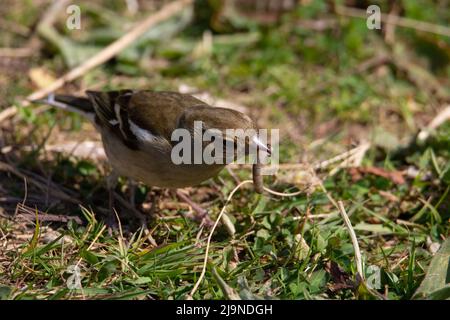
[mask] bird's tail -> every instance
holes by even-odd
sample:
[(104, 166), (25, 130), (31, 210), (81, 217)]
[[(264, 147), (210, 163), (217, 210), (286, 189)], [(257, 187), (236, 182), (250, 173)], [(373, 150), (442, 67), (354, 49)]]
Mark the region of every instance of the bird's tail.
[(91, 121), (94, 122), (95, 115), (95, 111), (93, 106), (91, 102), (88, 98), (72, 96), (68, 95), (57, 95), (51, 94), (44, 99), (35, 100), (31, 102), (38, 103), (47, 104), (61, 109), (77, 113), (85, 117)]

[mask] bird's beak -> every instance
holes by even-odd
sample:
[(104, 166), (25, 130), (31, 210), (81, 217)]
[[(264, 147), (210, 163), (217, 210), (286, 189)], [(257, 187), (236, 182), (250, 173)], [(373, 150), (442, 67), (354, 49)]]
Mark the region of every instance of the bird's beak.
[(261, 141), (258, 136), (254, 136), (253, 138), (253, 142), (258, 148), (259, 149), (264, 150), (270, 157), (271, 153), (271, 148), (269, 144), (266, 144)]

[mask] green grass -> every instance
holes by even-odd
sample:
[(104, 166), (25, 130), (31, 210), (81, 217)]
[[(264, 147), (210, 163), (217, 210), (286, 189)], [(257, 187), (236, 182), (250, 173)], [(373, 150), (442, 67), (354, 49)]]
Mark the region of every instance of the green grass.
[[(399, 183), (389, 177), (344, 169), (331, 176), (329, 168), (318, 173), (331, 196), (344, 202), (361, 248), (366, 278), (371, 278), (371, 269), (379, 270), (380, 285), (371, 291), (355, 283), (356, 270), (353, 246), (338, 212), (324, 193), (306, 178), (298, 179), (295, 171), (281, 170), (277, 176), (265, 179), (269, 188), (286, 192), (309, 187), (306, 192), (294, 197), (279, 197), (255, 194), (250, 187), (239, 190), (227, 208), (227, 213), (237, 231), (231, 236), (221, 224), (213, 235), (206, 276), (193, 299), (229, 299), (226, 288), (246, 298), (309, 299), (410, 299), (421, 283), (434, 253), (433, 248), (449, 236), (450, 201), (450, 124), (441, 125), (425, 143), (415, 143), (414, 136), (449, 100), (449, 39), (398, 28), (394, 46), (384, 42), (382, 33), (366, 29), (364, 20), (338, 17), (328, 8), (314, 1), (283, 17), (279, 25), (270, 27), (250, 24), (238, 33), (215, 34), (211, 51), (200, 53), (196, 49), (201, 41), (197, 28), (184, 27), (182, 32), (164, 41), (147, 39), (109, 63), (94, 70), (65, 88), (66, 93), (81, 89), (143, 88), (177, 90), (182, 83), (244, 106), (261, 127), (280, 128), (281, 138), (280, 160), (284, 163), (315, 162), (332, 158), (364, 140), (372, 142), (361, 165), (403, 175), (404, 183)], [(1, 106), (17, 103), (21, 110), (15, 121), (0, 124), (0, 147), (13, 146), (9, 151), (0, 153), (0, 162), (11, 164), (28, 179), (0, 170), (0, 299), (182, 299), (187, 297), (200, 275), (209, 229), (185, 217), (188, 210), (164, 190), (155, 190), (147, 197), (148, 187), (140, 186), (137, 197), (148, 213), (152, 197), (157, 195), (160, 203), (145, 232), (135, 228), (119, 207), (124, 234), (108, 232), (102, 221), (108, 201), (104, 182), (107, 166), (97, 161), (46, 151), (44, 146), (69, 141), (99, 140), (92, 128), (77, 116), (53, 110), (37, 114), (37, 108), (20, 106), (19, 100), (35, 89), (28, 78), (6, 73), (0, 77), (5, 92)], [(215, 220), (236, 182), (225, 169), (218, 177), (189, 190), (191, 197), (209, 211)], [(92, 45), (104, 45), (98, 36), (112, 36), (98, 31), (105, 26), (122, 33), (121, 25), (109, 25), (91, 9), (86, 17), (86, 31), (73, 35), (63, 28), (63, 19), (56, 24), (61, 34), (74, 42), (81, 52)], [(45, 45), (36, 58), (26, 60), (26, 72), (32, 67), (41, 67), (58, 75), (67, 70), (66, 62), (56, 47), (41, 39)], [(445, 24), (447, 12), (427, 3), (423, 14), (409, 1), (402, 1), (407, 17)], [(81, 217), (84, 223), (32, 221), (36, 212)], [(334, 28), (318, 31), (300, 27), (303, 19), (336, 19)], [(392, 61), (359, 72), (358, 67), (381, 52), (386, 53)], [(39, 7), (23, 13), (14, 5), (8, 19), (25, 24), (22, 14), (38, 19)], [(71, 281), (70, 265), (80, 267), (82, 289), (68, 289), (66, 281)], [(83, 207), (57, 198), (52, 192), (55, 188), (81, 200)], [(10, 46), (11, 32), (1, 30), (0, 46)], [(234, 169), (234, 173), (241, 181), (250, 177), (249, 170)], [(400, 64), (397, 52), (402, 46), (409, 52), (401, 58), (410, 69)], [(127, 194), (126, 180), (122, 180), (116, 192)], [(438, 82), (440, 94), (430, 84), (428, 76)], [(45, 186), (44, 191), (31, 182), (32, 178)], [(13, 218), (18, 203), (25, 203), (29, 211), (20, 206)], [(416, 67), (427, 74), (410, 72)], [(19, 218), (25, 213), (32, 217), (27, 220)], [(25, 45), (26, 38), (15, 43)]]

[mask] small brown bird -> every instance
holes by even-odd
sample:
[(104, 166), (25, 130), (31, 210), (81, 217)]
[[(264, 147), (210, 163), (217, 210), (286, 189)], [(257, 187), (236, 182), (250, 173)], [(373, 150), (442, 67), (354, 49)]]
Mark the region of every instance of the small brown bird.
[[(203, 131), (208, 129), (217, 130), (223, 133), (228, 129), (256, 129), (254, 122), (243, 113), (230, 109), (213, 107), (190, 95), (165, 91), (158, 92), (148, 91), (119, 90), (106, 92), (87, 91), (87, 97), (77, 97), (65, 95), (50, 96), (46, 99), (37, 101), (81, 114), (92, 122), (101, 135), (105, 151), (113, 170), (107, 180), (109, 191), (114, 189), (119, 175), (153, 186), (168, 188), (178, 188), (196, 185), (218, 174), (227, 163), (198, 164), (190, 163), (175, 164), (173, 160), (173, 149), (176, 143), (172, 139), (172, 133), (177, 129), (185, 129), (194, 136), (196, 130), (195, 121), (201, 121)], [(247, 142), (247, 152), (249, 144), (253, 144), (270, 154), (270, 149), (254, 135)], [(204, 151), (205, 143), (200, 151)], [(238, 147), (234, 145), (236, 153)]]

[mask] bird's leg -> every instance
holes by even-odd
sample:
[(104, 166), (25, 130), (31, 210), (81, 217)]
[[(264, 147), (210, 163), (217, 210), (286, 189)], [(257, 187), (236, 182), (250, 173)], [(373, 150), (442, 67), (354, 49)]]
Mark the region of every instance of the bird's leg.
[(132, 207), (136, 207), (136, 198), (135, 200), (137, 184), (133, 179), (128, 179), (129, 200), (129, 201)]
[(106, 224), (115, 229), (117, 226), (116, 216), (114, 210), (114, 190), (117, 185), (119, 176), (117, 172), (113, 170), (112, 170), (110, 174), (107, 176), (106, 181), (107, 188), (109, 195), (109, 212), (108, 216), (106, 220)]
[[(149, 216), (153, 217), (155, 215), (158, 204), (158, 201), (160, 196), (159, 191), (156, 191), (152, 196), (152, 204), (150, 209)], [(150, 194), (151, 192), (147, 193)]]
[(192, 217), (192, 218), (201, 222), (205, 221), (204, 222), (206, 226), (212, 226), (214, 223), (209, 216), (207, 210), (203, 208), (192, 200), (187, 194), (183, 192), (179, 189), (177, 189), (175, 193), (178, 198), (189, 205), (197, 214)]
[[(147, 220), (145, 216), (139, 210), (135, 208), (134, 202), (135, 188), (134, 189), (130, 196), (130, 202), (127, 201), (114, 191), (116, 186), (117, 186), (119, 175), (116, 171), (112, 170), (108, 176), (106, 180), (107, 187), (109, 194), (109, 214), (106, 223), (113, 228), (117, 228), (117, 224), (116, 217), (114, 210), (114, 204), (116, 200), (118, 202), (132, 213), (133, 217), (138, 218), (142, 225), (146, 225)], [(134, 188), (136, 185), (134, 183)]]

